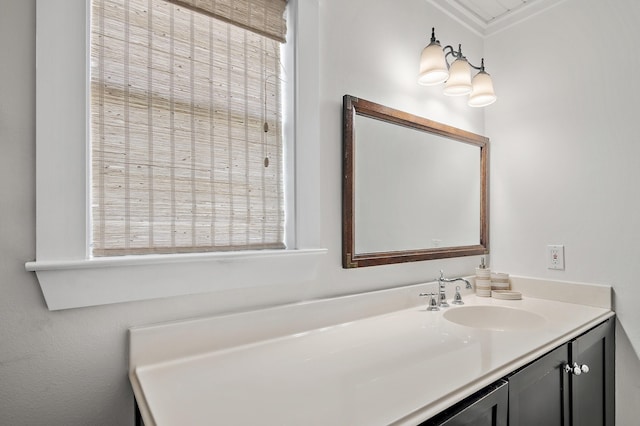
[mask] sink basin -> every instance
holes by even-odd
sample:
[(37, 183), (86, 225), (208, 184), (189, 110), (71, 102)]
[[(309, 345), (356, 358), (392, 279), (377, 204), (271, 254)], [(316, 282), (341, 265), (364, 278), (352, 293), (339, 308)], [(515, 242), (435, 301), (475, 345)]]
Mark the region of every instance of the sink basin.
[(545, 318), (535, 313), (515, 308), (499, 306), (464, 306), (455, 308), (449, 308), (443, 315), (445, 319), (457, 324), (478, 329), (485, 329), (497, 331), (514, 331), (532, 329), (542, 326), (545, 322)]

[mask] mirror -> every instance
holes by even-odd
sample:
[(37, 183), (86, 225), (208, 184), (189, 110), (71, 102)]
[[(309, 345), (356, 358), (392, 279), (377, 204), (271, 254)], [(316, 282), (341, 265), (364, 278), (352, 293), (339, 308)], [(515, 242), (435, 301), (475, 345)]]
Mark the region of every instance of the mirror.
[(343, 268), (349, 268), (482, 254), (488, 253), (488, 138), (345, 94), (343, 103)]

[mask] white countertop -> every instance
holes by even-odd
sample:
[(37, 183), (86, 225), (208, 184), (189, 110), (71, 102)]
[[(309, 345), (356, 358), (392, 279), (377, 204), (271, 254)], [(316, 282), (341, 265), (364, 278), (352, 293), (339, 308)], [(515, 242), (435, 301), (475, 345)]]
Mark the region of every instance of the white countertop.
[(466, 305), (496, 305), (522, 309), (542, 315), (546, 321), (539, 327), (520, 331), (490, 331), (458, 325), (443, 318), (443, 311), (427, 312), (424, 305), (278, 337), (188, 353), (148, 362), (134, 359), (130, 377), (146, 425), (266, 424), (271, 425), (375, 425), (398, 424), (415, 425), (612, 316), (611, 309), (528, 297), (516, 301), (502, 300), (464, 295)]

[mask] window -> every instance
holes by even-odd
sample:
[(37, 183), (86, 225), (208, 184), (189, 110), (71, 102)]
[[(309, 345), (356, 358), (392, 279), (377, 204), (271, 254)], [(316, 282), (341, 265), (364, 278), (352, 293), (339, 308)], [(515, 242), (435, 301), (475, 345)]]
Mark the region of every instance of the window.
[[(289, 191), (285, 191), (285, 198), (293, 213), (285, 220), (286, 249), (276, 249), (209, 252), (188, 252), (176, 254), (179, 250), (171, 250), (121, 256), (93, 256), (91, 245), (94, 231), (91, 225), (93, 215), (90, 179), (93, 155), (90, 149), (90, 114), (91, 68), (89, 0), (39, 0), (37, 4), (36, 145), (36, 259), (26, 264), (27, 271), (35, 271), (50, 310), (214, 291), (252, 286), (297, 284), (313, 279), (320, 257), (327, 250), (320, 248), (320, 234), (318, 110), (318, 0), (288, 0), (288, 40), (284, 47), (289, 52), (281, 59), (295, 89), (285, 91), (282, 131), (294, 144), (283, 151), (283, 157), (295, 164), (291, 173), (280, 177)], [(199, 155), (192, 156), (192, 137), (183, 135), (187, 156), (181, 157), (176, 149), (174, 159), (198, 164)], [(174, 109), (183, 107), (180, 102), (185, 96), (191, 102), (192, 94), (175, 93), (173, 101)], [(123, 232), (115, 239), (122, 242), (127, 239)], [(135, 90), (127, 84), (123, 87), (132, 95)], [(263, 116), (256, 120), (252, 121), (264, 127)], [(203, 106), (205, 116), (211, 112), (210, 106)], [(139, 0), (127, 0), (128, 5), (137, 5)], [(139, 206), (137, 200), (133, 205), (134, 217)], [(129, 19), (138, 19), (138, 14), (130, 12)], [(192, 199), (193, 189), (188, 186), (186, 192)], [(264, 158), (260, 149), (259, 158), (264, 169)], [(270, 156), (268, 170), (276, 161)], [(149, 200), (143, 198), (142, 206), (149, 206)], [(141, 97), (150, 99), (146, 88)], [(295, 118), (295, 124), (287, 121), (287, 117)], [(194, 41), (207, 42), (194, 35)], [(162, 102), (154, 97), (152, 105)], [(192, 127), (191, 119), (183, 127)], [(193, 233), (186, 240), (193, 243)], [(196, 154), (200, 146), (196, 138)], [(135, 186), (128, 191), (135, 194)], [(177, 175), (184, 170), (173, 170)]]
[(97, 256), (284, 248), (284, 204), (280, 49), (286, 35), (285, 0), (237, 0), (231, 3), (163, 0), (92, 0), (91, 37), (92, 255)]

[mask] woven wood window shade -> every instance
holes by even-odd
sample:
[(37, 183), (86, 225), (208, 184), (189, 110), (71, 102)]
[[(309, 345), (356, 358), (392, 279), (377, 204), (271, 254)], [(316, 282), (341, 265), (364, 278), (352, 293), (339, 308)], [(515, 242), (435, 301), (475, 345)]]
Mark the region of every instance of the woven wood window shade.
[(280, 44), (286, 30), (283, 0), (222, 1), (92, 0), (91, 71), (92, 252), (94, 256), (284, 248), (283, 146), (282, 139)]

